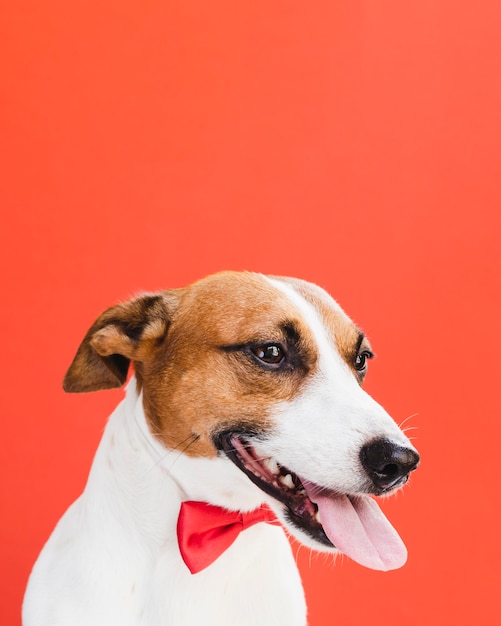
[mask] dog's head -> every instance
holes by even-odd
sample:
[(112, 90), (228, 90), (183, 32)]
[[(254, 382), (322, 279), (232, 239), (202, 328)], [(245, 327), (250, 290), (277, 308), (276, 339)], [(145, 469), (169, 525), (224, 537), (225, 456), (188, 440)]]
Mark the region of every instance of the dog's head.
[(120, 386), (125, 381), (130, 361), (134, 362), (138, 382), (143, 392), (144, 411), (154, 434), (169, 449), (177, 449), (182, 442), (189, 442), (185, 454), (200, 457), (226, 456), (263, 492), (286, 527), (302, 542), (317, 548), (341, 550), (362, 564), (382, 570), (401, 566), (406, 558), (405, 548), (371, 496), (390, 493), (404, 484), (419, 462), (418, 454), (384, 409), (365, 393), (361, 387), (372, 352), (368, 340), (327, 293), (315, 285), (295, 279), (229, 272), (213, 275), (186, 288), (145, 295), (107, 310), (98, 318), (85, 337), (66, 376), (63, 387), (68, 391), (89, 391)]

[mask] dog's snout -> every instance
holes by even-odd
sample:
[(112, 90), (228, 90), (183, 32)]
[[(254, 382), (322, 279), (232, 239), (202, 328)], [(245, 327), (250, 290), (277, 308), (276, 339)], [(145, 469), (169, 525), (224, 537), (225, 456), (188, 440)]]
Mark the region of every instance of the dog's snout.
[(386, 439), (378, 439), (362, 447), (360, 454), (360, 459), (363, 466), (369, 476), (376, 487), (380, 489), (387, 490), (401, 482), (412, 471), (417, 468), (420, 458), (417, 452), (413, 448), (398, 445), (391, 441)]

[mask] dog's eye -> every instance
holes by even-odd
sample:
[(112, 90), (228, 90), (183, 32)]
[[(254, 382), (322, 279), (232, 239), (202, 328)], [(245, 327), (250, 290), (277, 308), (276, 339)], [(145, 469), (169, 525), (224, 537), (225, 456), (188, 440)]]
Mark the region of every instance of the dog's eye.
[(258, 360), (266, 364), (271, 365), (280, 365), (284, 361), (285, 357), (285, 353), (282, 347), (278, 344), (267, 344), (252, 347), (251, 351)]
[(373, 353), (367, 350), (364, 350), (357, 355), (354, 363), (354, 367), (358, 372), (362, 372), (366, 370), (367, 366), (367, 360), (373, 358)]

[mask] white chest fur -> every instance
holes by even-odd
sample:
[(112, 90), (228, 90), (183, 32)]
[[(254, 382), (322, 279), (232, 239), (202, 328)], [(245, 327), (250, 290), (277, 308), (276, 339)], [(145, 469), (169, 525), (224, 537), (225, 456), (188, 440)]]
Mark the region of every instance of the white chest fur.
[(166, 451), (150, 434), (132, 380), (125, 399), (111, 416), (95, 458), (85, 491), (63, 516), (45, 547), (31, 575), (24, 606), (23, 619), (24, 626), (192, 626), (200, 624), (206, 626), (273, 624), (277, 626), (303, 626), (307, 623), (304, 595), (289, 543), (281, 528), (261, 523), (243, 532), (236, 541), (212, 566), (195, 575), (190, 574), (179, 554), (176, 533), (178, 511), (182, 500), (204, 498), (214, 504), (230, 506), (236, 491), (250, 509), (261, 503), (264, 496), (226, 459), (192, 459), (177, 451)]

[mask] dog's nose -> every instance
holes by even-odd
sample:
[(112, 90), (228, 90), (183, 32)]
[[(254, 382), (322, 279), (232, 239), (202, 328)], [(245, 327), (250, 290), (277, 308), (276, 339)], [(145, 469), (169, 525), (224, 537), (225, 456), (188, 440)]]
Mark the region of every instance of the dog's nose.
[(401, 446), (387, 439), (378, 439), (362, 447), (360, 454), (360, 459), (364, 468), (376, 487), (386, 490), (394, 486), (398, 483), (417, 467), (420, 458), (417, 452), (412, 448)]

